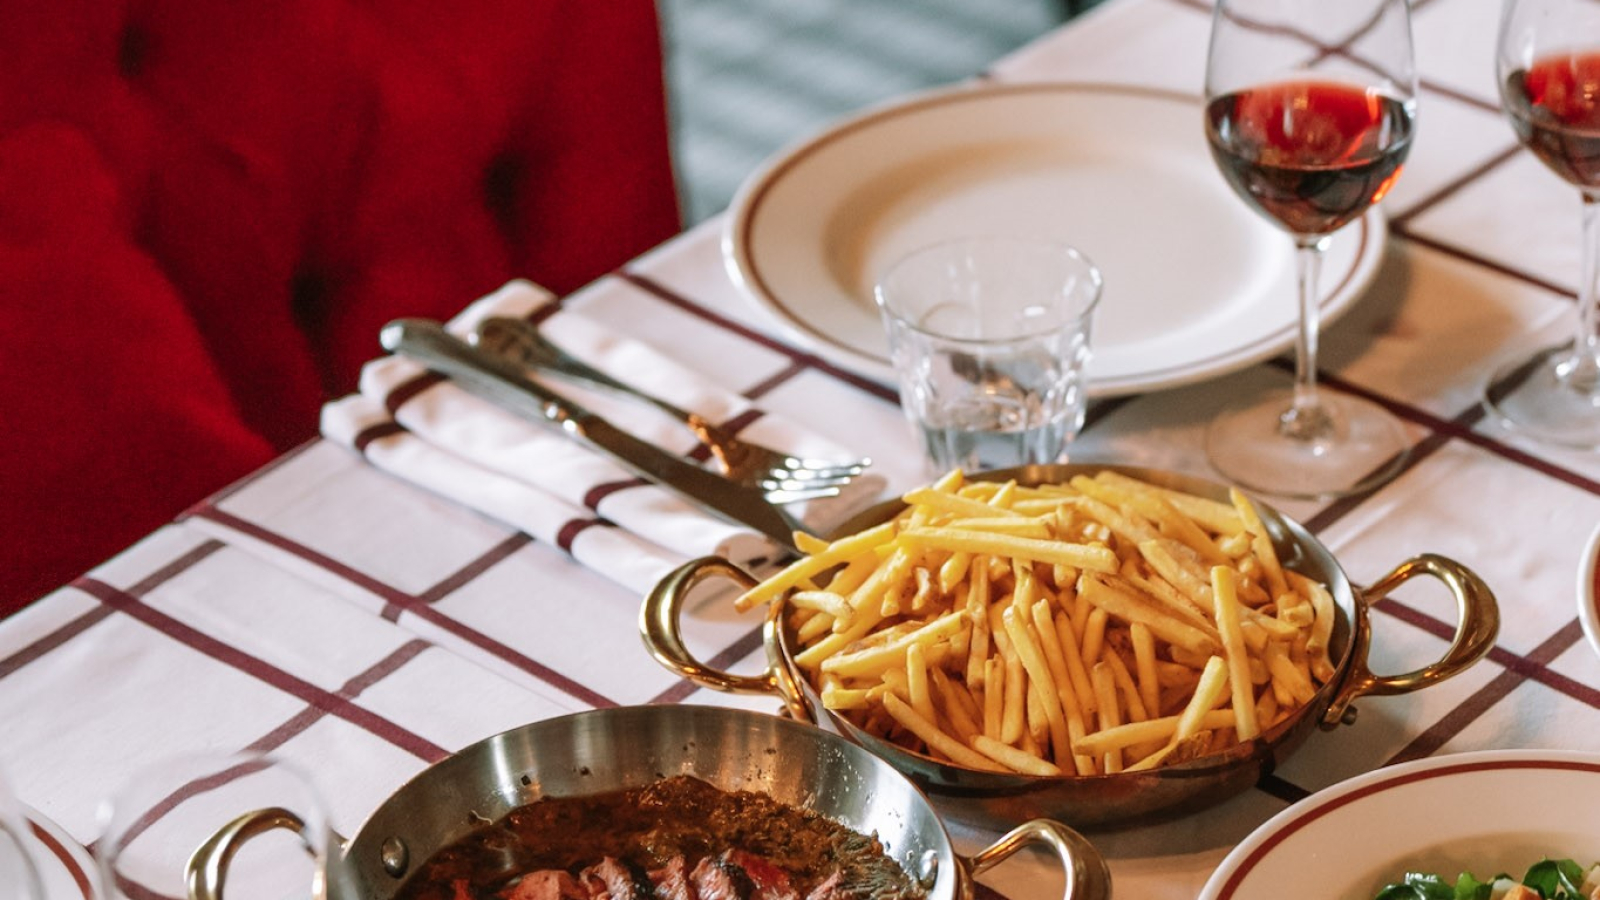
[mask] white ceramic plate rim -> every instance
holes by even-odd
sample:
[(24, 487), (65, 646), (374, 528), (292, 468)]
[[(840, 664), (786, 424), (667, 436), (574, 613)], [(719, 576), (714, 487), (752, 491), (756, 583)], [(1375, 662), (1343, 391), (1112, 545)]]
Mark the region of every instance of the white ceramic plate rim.
[(56, 824), (33, 808), (23, 805), (21, 809), (22, 817), (31, 828), (34, 841), (33, 855), (47, 900), (93, 900), (96, 893), (94, 886), (94, 864), (87, 851)]
[[(826, 234), (798, 241), (783, 233), (785, 219), (799, 208), (773, 199), (775, 191), (804, 189), (795, 199), (811, 208), (844, 206), (863, 191), (803, 182), (807, 169), (860, 155), (860, 142), (873, 140), (871, 157), (890, 166), (925, 165), (940, 147), (921, 146), (912, 152), (886, 143), (883, 131), (912, 122), (954, 142), (964, 114), (973, 114), (974, 104), (1017, 102), (1039, 107), (1036, 115), (1011, 117), (1034, 130), (1063, 104), (1113, 101), (1125, 107), (1137, 105), (1157, 116), (1184, 116), (1184, 127), (1200, 133), (1200, 101), (1194, 96), (1141, 86), (1067, 83), (979, 84), (933, 90), (867, 110), (774, 155), (743, 184), (731, 204), (721, 241), (726, 268), (740, 289), (802, 343), (833, 364), (889, 383), (894, 380), (871, 297), (838, 282), (829, 273)], [(1193, 349), (1121, 364), (1122, 370), (1091, 374), (1090, 395), (1100, 397), (1180, 386), (1233, 371), (1271, 357), (1294, 344), (1295, 331), (1291, 280), (1225, 303), (1228, 313), (1211, 316)], [(1329, 324), (1357, 299), (1374, 277), (1384, 251), (1387, 223), (1376, 207), (1334, 237), (1322, 274), (1322, 321)], [(815, 283), (788, 283), (773, 274), (774, 262), (803, 253)], [(1283, 268), (1282, 281), (1292, 270), (1292, 250), (1288, 239), (1263, 223), (1273, 242), (1259, 253)], [(848, 339), (804, 309), (820, 301), (849, 317)], [(1232, 194), (1220, 198), (1219, 215), (1256, 217)], [(1160, 175), (1170, 166), (1159, 156), (1135, 152), (1131, 165), (1148, 166)], [(1264, 308), (1283, 320), (1270, 331), (1251, 330)], [(1169, 319), (1157, 308), (1142, 319), (1156, 336)], [(1192, 167), (1196, 153), (1185, 153), (1169, 164), (1172, 169)], [(1115, 349), (1096, 334), (1102, 366)], [(1173, 275), (1172, 291), (1182, 292), (1185, 280), (1181, 273)], [(1012, 136), (1001, 134), (985, 136), (999, 145)], [(1138, 241), (1141, 235), (1124, 234), (1117, 241)], [(1205, 158), (1219, 187), (1223, 180)], [(1136, 134), (1123, 142), (1139, 147)], [(865, 259), (869, 250), (852, 253)]]
[[(1289, 853), (1285, 843), (1320, 829), (1344, 834), (1363, 833), (1363, 839), (1381, 841), (1393, 861), (1365, 858), (1336, 843), (1315, 841), (1317, 856), (1309, 856), (1301, 846), (1293, 861), (1299, 876), (1317, 885), (1317, 895), (1339, 900), (1367, 900), (1372, 894), (1362, 894), (1373, 871), (1386, 871), (1386, 880), (1399, 880), (1411, 855), (1452, 839), (1464, 845), (1490, 837), (1493, 844), (1510, 843), (1568, 828), (1593, 835), (1593, 859), (1577, 859), (1584, 867), (1600, 859), (1600, 831), (1595, 824), (1593, 799), (1600, 790), (1600, 754), (1553, 750), (1491, 750), (1449, 754), (1382, 768), (1352, 778), (1303, 799), (1268, 820), (1231, 851), (1207, 881), (1199, 900), (1235, 900), (1297, 893), (1298, 885), (1264, 888), (1249, 881), (1277, 853)], [(1509, 772), (1553, 774), (1566, 789), (1540, 796), (1544, 803), (1517, 802), (1527, 798), (1485, 795), (1482, 784)], [(1395, 803), (1426, 809), (1427, 820), (1439, 826), (1390, 835)], [(1344, 881), (1316, 881), (1329, 864), (1336, 867)], [(1460, 872), (1437, 872), (1452, 881)], [(1473, 874), (1488, 878), (1496, 873), (1478, 870)], [(1553, 847), (1547, 852), (1558, 856), (1564, 851)]]
[(1588, 642), (1596, 653), (1600, 655), (1600, 579), (1600, 545), (1600, 526), (1597, 526), (1587, 542), (1579, 568), (1577, 583), (1578, 615)]

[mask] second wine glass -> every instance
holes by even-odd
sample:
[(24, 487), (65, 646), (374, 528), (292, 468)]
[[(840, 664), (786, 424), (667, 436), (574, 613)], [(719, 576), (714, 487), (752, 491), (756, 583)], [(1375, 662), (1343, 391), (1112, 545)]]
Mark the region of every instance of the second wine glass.
[(1407, 0), (1221, 0), (1215, 8), (1206, 72), (1205, 130), (1212, 153), (1227, 182), (1248, 205), (1289, 234), (1296, 248), (1299, 323), (1293, 388), (1224, 411), (1208, 427), (1206, 443), (1209, 461), (1225, 478), (1249, 489), (1278, 496), (1324, 499), (1365, 491), (1394, 476), (1410, 449), (1400, 422), (1380, 406), (1351, 395), (1333, 396), (1319, 389), (1317, 367), (1320, 320), (1318, 276), (1322, 254), (1332, 234), (1363, 215), (1391, 189), (1409, 151), (1415, 127), (1415, 74)]
[(1520, 141), (1551, 170), (1579, 189), (1581, 200), (1580, 269), (1575, 330), (1570, 341), (1513, 360), (1489, 377), (1483, 400), (1491, 413), (1512, 429), (1553, 444), (1589, 450), (1600, 449), (1600, 4), (1590, 0), (1507, 0), (1499, 31), (1497, 76), (1505, 110)]

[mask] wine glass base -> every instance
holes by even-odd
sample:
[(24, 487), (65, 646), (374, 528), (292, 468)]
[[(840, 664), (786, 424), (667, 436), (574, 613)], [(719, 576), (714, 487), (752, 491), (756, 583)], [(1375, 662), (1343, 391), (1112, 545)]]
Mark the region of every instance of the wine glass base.
[(1574, 377), (1571, 344), (1548, 348), (1507, 365), (1492, 374), (1483, 391), (1483, 404), (1490, 415), (1509, 430), (1549, 444), (1592, 451), (1600, 450), (1600, 379), (1595, 378), (1592, 363), (1585, 372), (1580, 360), (1578, 377)]
[(1285, 498), (1323, 500), (1363, 493), (1385, 483), (1397, 474), (1412, 448), (1399, 421), (1382, 407), (1357, 397), (1322, 395), (1320, 401), (1333, 422), (1324, 434), (1311, 440), (1286, 436), (1281, 427), (1283, 413), (1293, 406), (1293, 392), (1277, 390), (1250, 403), (1225, 410), (1207, 427), (1206, 450), (1211, 465), (1229, 482), (1252, 492)]

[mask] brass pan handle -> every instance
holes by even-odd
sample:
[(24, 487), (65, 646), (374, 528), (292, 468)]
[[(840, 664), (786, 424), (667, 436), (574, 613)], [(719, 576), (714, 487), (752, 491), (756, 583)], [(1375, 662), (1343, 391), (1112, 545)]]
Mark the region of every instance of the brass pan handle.
[(747, 590), (759, 582), (748, 573), (722, 557), (706, 556), (685, 563), (665, 576), (647, 595), (641, 608), (640, 625), (641, 636), (648, 651), (663, 666), (702, 686), (731, 693), (776, 695), (783, 700), (790, 715), (801, 721), (816, 723), (817, 718), (799, 683), (797, 674), (782, 660), (778, 634), (782, 604), (773, 603), (763, 626), (768, 660), (766, 672), (750, 676), (734, 674), (713, 667), (695, 658), (682, 639), (680, 623), (684, 602), (694, 587), (710, 578), (725, 577)]
[[(1485, 582), (1469, 569), (1453, 560), (1433, 554), (1422, 554), (1403, 563), (1363, 592), (1358, 603), (1357, 615), (1361, 621), (1353, 624), (1352, 669), (1322, 718), (1322, 728), (1332, 728), (1354, 716), (1349, 704), (1357, 697), (1404, 694), (1441, 682), (1459, 673), (1483, 657), (1494, 645), (1499, 629), (1499, 615), (1496, 600)], [(1418, 576), (1434, 577), (1444, 584), (1457, 602), (1458, 620), (1452, 642), (1442, 657), (1433, 663), (1406, 673), (1384, 676), (1374, 675), (1366, 664), (1371, 637), (1367, 609), (1404, 583)]]
[(245, 842), (263, 833), (279, 828), (297, 832), (307, 843), (307, 850), (312, 849), (305, 831), (305, 822), (292, 811), (279, 807), (272, 807), (248, 812), (227, 823), (194, 851), (186, 865), (186, 880), (190, 900), (222, 900), (227, 870), (235, 854)]
[(971, 858), (962, 860), (963, 868), (969, 878), (983, 873), (1030, 844), (1046, 844), (1059, 858), (1067, 878), (1062, 900), (1111, 900), (1111, 874), (1103, 856), (1078, 832), (1058, 822), (1047, 819), (1035, 819), (1023, 823)]

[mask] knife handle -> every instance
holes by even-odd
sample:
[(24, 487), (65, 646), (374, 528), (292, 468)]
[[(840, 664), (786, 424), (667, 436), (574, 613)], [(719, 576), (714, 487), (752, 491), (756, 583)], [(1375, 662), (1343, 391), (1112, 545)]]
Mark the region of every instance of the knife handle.
[(411, 358), (470, 387), (473, 393), (525, 415), (546, 421), (577, 437), (584, 437), (583, 422), (594, 416), (586, 408), (546, 389), (527, 378), (519, 368), (504, 360), (479, 350), (448, 332), (436, 322), (422, 319), (400, 319), (389, 323), (380, 331), (380, 341), (385, 349)]
[(400, 319), (387, 324), (379, 333), (383, 347), (451, 377), (461, 388), (514, 412), (552, 424), (583, 444), (609, 456), (634, 473), (680, 495), (709, 512), (762, 533), (787, 548), (794, 548), (794, 531), (801, 527), (786, 513), (767, 501), (758, 490), (731, 482), (624, 431), (598, 415), (534, 382), (515, 364), (485, 352), (452, 335), (436, 322), (420, 319)]

